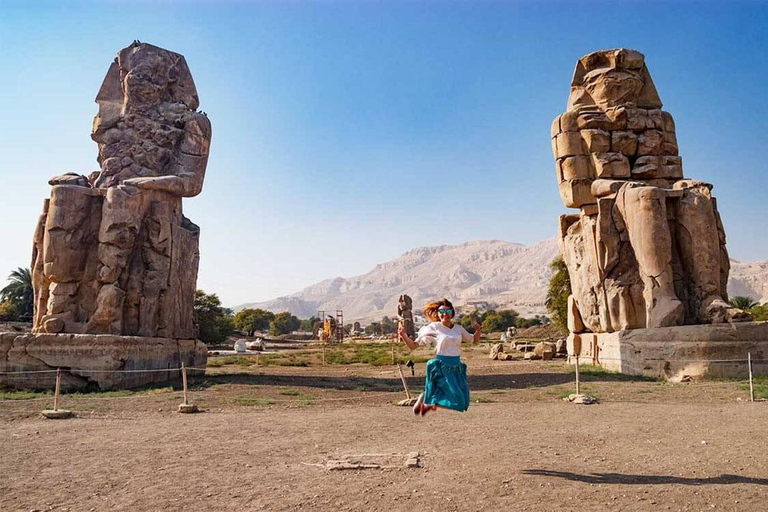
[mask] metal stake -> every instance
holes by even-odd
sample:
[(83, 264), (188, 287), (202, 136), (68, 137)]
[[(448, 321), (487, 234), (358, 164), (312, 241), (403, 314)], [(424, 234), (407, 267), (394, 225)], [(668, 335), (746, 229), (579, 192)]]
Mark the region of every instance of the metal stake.
[(754, 402), (754, 395), (753, 378), (753, 374), (751, 358), (751, 354), (752, 353), (748, 352), (748, 368), (749, 374), (750, 396), (750, 401)]

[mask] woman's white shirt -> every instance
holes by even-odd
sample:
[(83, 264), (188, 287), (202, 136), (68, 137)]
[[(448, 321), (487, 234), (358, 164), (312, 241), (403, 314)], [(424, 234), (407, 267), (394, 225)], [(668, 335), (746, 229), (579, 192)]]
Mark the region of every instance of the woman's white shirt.
[(433, 322), (422, 327), (419, 331), (415, 341), (420, 345), (424, 346), (428, 346), (435, 343), (435, 355), (452, 356), (460, 356), (461, 352), (461, 341), (470, 342), (475, 338), (468, 331), (458, 324), (454, 324), (452, 328), (448, 328), (440, 322)]

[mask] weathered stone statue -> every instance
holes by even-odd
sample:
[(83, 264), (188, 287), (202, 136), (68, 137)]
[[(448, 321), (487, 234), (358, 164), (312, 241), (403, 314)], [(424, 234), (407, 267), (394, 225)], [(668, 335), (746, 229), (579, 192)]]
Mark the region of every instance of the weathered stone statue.
[(137, 42), (120, 51), (112, 64), (96, 98), (99, 108), (93, 124), (92, 139), (98, 143), (100, 170), (87, 177), (71, 173), (51, 178), (51, 199), (47, 200), (34, 237), (33, 278), (35, 290), (34, 333), (88, 333), (195, 339), (193, 311), (199, 257), (198, 248), (199, 228), (182, 215), (182, 197), (194, 197), (202, 190), (211, 136), (211, 125), (206, 115), (197, 111), (199, 103), (195, 85), (183, 56), (154, 46)]
[(398, 321), (402, 322), (406, 330), (408, 337), (412, 339), (415, 337), (415, 333), (412, 310), (412, 300), (408, 295), (404, 294), (399, 297), (397, 312)]
[(661, 109), (662, 105), (641, 53), (633, 50), (619, 49), (593, 52), (577, 62), (566, 112), (555, 119), (551, 134), (561, 197), (566, 206), (580, 209), (579, 213), (560, 217), (559, 245), (571, 277), (572, 293), (569, 322), (572, 332), (606, 333), (628, 329), (716, 323), (749, 319), (749, 315), (728, 305), (726, 293), (729, 265), (724, 232), (710, 183), (684, 178), (672, 116)]

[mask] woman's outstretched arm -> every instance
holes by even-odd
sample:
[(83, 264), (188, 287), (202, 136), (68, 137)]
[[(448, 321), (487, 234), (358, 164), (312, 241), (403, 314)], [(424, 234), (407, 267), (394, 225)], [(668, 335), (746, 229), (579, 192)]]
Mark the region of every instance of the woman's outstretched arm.
[(398, 335), (409, 348), (409, 349), (414, 350), (420, 346), (416, 342), (410, 339), (407, 334), (404, 326), (401, 322), (398, 327)]

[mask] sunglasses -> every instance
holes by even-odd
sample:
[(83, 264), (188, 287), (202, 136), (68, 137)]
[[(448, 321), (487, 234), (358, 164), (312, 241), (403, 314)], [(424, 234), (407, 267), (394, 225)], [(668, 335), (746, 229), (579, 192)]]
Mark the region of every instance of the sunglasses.
[(453, 314), (453, 309), (445, 309), (441, 308), (437, 310), (438, 314), (449, 314), (447, 315)]

